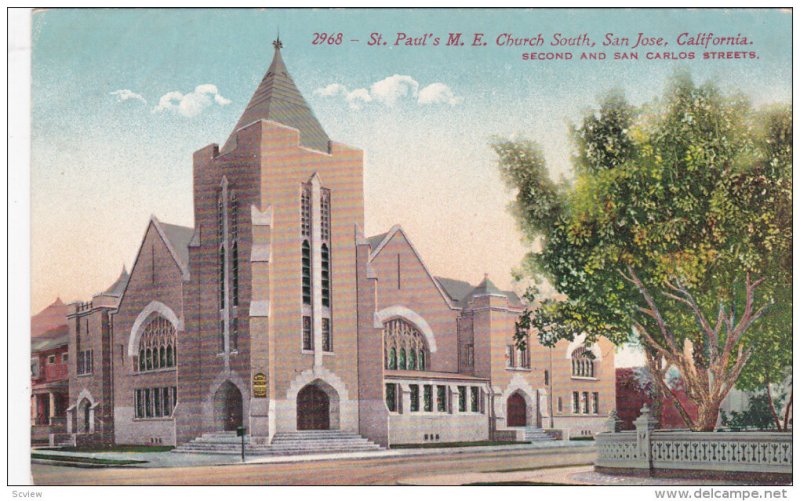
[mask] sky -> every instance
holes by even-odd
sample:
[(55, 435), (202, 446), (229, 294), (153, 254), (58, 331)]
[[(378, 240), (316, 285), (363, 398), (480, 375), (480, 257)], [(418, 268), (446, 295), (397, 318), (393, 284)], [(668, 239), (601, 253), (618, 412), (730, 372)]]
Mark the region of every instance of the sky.
[[(490, 144), (493, 137), (531, 138), (541, 144), (553, 179), (571, 176), (569, 129), (611, 89), (622, 89), (634, 105), (659, 97), (670, 75), (687, 68), (696, 82), (713, 81), (726, 92), (743, 93), (757, 106), (791, 101), (791, 14), (781, 10), (537, 9), (367, 10), (363, 9), (89, 10), (48, 10), (34, 14), (32, 27), (31, 308), (35, 313), (60, 296), (63, 301), (86, 300), (112, 283), (124, 265), (130, 270), (151, 214), (165, 222), (192, 226), (192, 153), (211, 143), (223, 144), (273, 58), (272, 42), (280, 31), (285, 62), (296, 83), (331, 139), (365, 150), (366, 234), (378, 234), (400, 223), (434, 274), (478, 283), (486, 272), (499, 287), (513, 288), (511, 271), (533, 247), (524, 241), (507, 207), (514, 194), (502, 183)], [(524, 61), (522, 53), (571, 50), (551, 47), (530, 48), (497, 46), (494, 39), (506, 32), (523, 38), (542, 34), (548, 45), (556, 32), (571, 38), (586, 32), (597, 45), (586, 50), (599, 51), (606, 32), (636, 39), (639, 32), (669, 41), (658, 52), (705, 51), (676, 46), (679, 33), (747, 36), (753, 45), (723, 49), (755, 51), (759, 59), (671, 61), (634, 61), (612, 61), (610, 47), (605, 61)], [(417, 38), (427, 33), (442, 37), (441, 46), (394, 46), (398, 31)], [(342, 34), (341, 44), (313, 44), (315, 33)], [(463, 32), (465, 47), (444, 47), (448, 33)], [(472, 33), (484, 33), (487, 46), (470, 46)], [(371, 33), (381, 33), (387, 45), (368, 46)]]

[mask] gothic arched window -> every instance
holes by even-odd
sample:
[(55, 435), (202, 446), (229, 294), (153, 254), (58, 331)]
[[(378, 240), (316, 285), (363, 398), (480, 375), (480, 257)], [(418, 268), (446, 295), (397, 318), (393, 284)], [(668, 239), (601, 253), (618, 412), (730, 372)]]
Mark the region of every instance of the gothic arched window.
[(231, 302), (233, 306), (238, 306), (239, 292), (239, 273), (238, 250), (238, 200), (235, 191), (230, 191), (230, 236), (231, 242), (232, 288), (231, 286), (232, 298)]
[(595, 355), (584, 347), (580, 347), (573, 351), (571, 358), (572, 366), (572, 376), (577, 377), (595, 377)]
[[(405, 370), (425, 370), (429, 359), (429, 350), (423, 334), (411, 324), (401, 319), (393, 319), (386, 323), (383, 330), (385, 351), (387, 355), (386, 368), (392, 370), (396, 369)], [(394, 357), (399, 353), (399, 361)]]
[(177, 356), (177, 343), (176, 330), (172, 323), (165, 318), (160, 316), (156, 316), (147, 323), (141, 336), (139, 342), (139, 356), (138, 367), (139, 371), (145, 371), (175, 367)]
[(311, 252), (310, 245), (308, 240), (304, 240), (302, 244), (302, 292), (303, 304), (310, 305), (311, 303)]

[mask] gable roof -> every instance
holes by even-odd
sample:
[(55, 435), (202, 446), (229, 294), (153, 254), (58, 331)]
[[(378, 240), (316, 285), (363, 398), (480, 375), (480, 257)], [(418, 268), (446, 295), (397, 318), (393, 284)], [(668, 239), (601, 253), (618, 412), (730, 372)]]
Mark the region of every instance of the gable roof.
[(300, 133), (300, 142), (303, 146), (324, 152), (328, 152), (330, 139), (296, 86), (283, 61), (281, 54), (282, 44), (279, 39), (274, 42), (275, 51), (271, 65), (256, 90), (222, 149), (223, 153), (231, 151), (234, 147), (236, 134), (238, 130), (259, 120), (271, 120), (298, 129)]
[(188, 269), (189, 259), (189, 253), (188, 248), (194, 233), (194, 228), (159, 222), (165, 238), (168, 240), (174, 251), (176, 259), (181, 267)]
[(370, 246), (371, 250), (375, 250), (385, 238), (388, 234), (388, 232), (384, 233), (368, 237), (367, 236), (367, 240)]

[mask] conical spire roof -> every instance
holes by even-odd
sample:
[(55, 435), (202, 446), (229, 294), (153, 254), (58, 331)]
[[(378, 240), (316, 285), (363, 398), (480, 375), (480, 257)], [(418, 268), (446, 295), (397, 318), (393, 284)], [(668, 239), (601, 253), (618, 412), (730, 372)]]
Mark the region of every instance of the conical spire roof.
[(234, 148), (236, 131), (258, 120), (271, 120), (298, 129), (300, 133), (300, 143), (304, 146), (320, 151), (328, 152), (330, 139), (324, 130), (293, 81), (287, 70), (281, 55), (282, 42), (278, 38), (273, 44), (275, 50), (273, 59), (269, 68), (222, 149), (224, 153)]
[(129, 275), (125, 266), (123, 264), (123, 269), (119, 276), (116, 280), (109, 288), (104, 291), (104, 294), (108, 294), (112, 295), (121, 296), (124, 291), (129, 279)]
[(486, 274), (482, 282), (476, 287), (473, 290), (470, 294), (470, 296), (495, 295), (499, 295), (504, 296), (505, 294), (495, 286), (495, 284), (488, 278), (488, 274)]

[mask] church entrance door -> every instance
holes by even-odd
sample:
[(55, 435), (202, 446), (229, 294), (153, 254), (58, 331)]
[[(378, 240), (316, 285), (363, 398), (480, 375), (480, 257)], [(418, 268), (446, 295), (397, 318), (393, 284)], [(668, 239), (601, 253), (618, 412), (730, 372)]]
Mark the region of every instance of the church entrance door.
[(330, 401), (328, 395), (314, 384), (305, 387), (298, 393), (297, 400), (297, 430), (326, 430), (330, 429)]
[(524, 397), (518, 393), (514, 393), (508, 398), (507, 405), (507, 427), (523, 427), (527, 425), (527, 406)]

